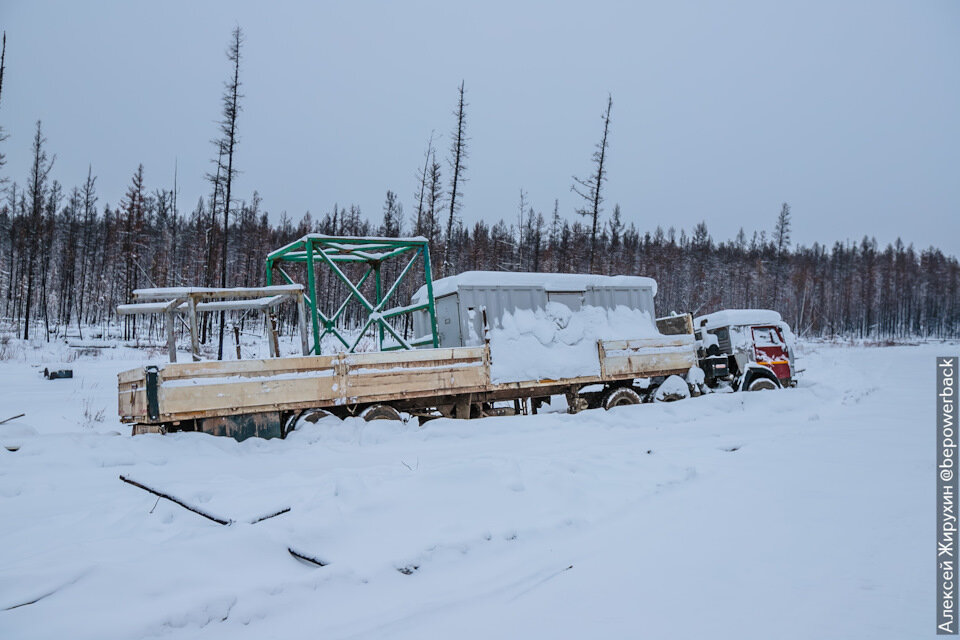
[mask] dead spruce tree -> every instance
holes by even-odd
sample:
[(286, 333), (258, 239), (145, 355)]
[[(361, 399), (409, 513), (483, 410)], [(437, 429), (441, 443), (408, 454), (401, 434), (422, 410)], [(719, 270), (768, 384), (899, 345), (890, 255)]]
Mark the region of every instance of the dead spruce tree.
[(606, 158), (606, 152), (608, 145), (608, 137), (612, 104), (612, 95), (608, 94), (608, 103), (605, 111), (602, 116), (604, 123), (602, 139), (592, 157), (596, 169), (588, 178), (584, 179), (573, 177), (574, 183), (570, 189), (584, 200), (584, 205), (577, 209), (576, 213), (591, 218), (592, 224), (590, 239), (589, 262), (589, 269), (592, 274), (594, 270), (599, 217), (603, 200), (602, 189), (603, 184), (607, 177)]
[[(240, 91), (239, 69), (241, 57), (241, 46), (243, 42), (243, 33), (237, 25), (232, 32), (230, 44), (227, 53), (228, 60), (232, 63), (232, 76), (225, 84), (225, 90), (222, 98), (223, 116), (220, 124), (221, 138), (215, 142), (218, 148), (218, 163), (227, 162), (222, 173), (223, 187), (223, 225), (220, 286), (227, 287), (227, 265), (229, 217), (232, 193), (232, 181), (236, 173), (234, 166), (234, 153), (237, 142), (237, 118), (240, 107), (239, 100), (243, 97)], [(218, 360), (222, 360), (224, 336), (225, 312), (221, 309), (219, 319)]]
[(34, 293), (34, 277), (40, 258), (37, 254), (39, 246), (43, 240), (42, 236), (44, 211), (50, 197), (49, 177), (55, 158), (49, 158), (44, 148), (47, 139), (42, 135), (41, 123), (38, 119), (32, 146), (32, 157), (26, 199), (21, 206), (27, 222), (26, 294), (23, 339), (28, 340)]
[(466, 168), (465, 160), (468, 156), (467, 149), (467, 139), (465, 129), (465, 108), (466, 104), (464, 100), (464, 83), (462, 80), (459, 90), (458, 108), (455, 113), (457, 122), (450, 150), (451, 156), (450, 162), (452, 173), (450, 188), (450, 201), (444, 247), (444, 257), (442, 262), (441, 277), (447, 276), (450, 265), (451, 245), (455, 215), (461, 205), (458, 195), (462, 198), (462, 194), (458, 194), (459, 185), (466, 180), (463, 175)]
[(774, 282), (773, 303), (774, 308), (778, 308), (781, 286), (781, 282), (783, 275), (782, 270), (785, 253), (789, 250), (791, 239), (790, 226), (791, 228), (790, 211), (789, 203), (783, 202), (774, 231), (774, 240), (776, 247), (776, 256)]
[(424, 165), (421, 171), (418, 167), (417, 174), (418, 189), (415, 198), (418, 202), (413, 234), (416, 236), (421, 236), (425, 235), (423, 231), (424, 227), (424, 206), (427, 195), (427, 186), (430, 162), (433, 156), (433, 141), (434, 133), (432, 130), (424, 156)]
[[(0, 51), (0, 96), (2, 96), (3, 77), (5, 69), (6, 34), (4, 30), (2, 38), (2, 51)], [(6, 159), (4, 154), (0, 151), (0, 170), (1, 172), (6, 163)], [(8, 136), (4, 131), (2, 126), (0, 126), (0, 143), (4, 142)], [(0, 188), (6, 183), (6, 177), (0, 176)]]

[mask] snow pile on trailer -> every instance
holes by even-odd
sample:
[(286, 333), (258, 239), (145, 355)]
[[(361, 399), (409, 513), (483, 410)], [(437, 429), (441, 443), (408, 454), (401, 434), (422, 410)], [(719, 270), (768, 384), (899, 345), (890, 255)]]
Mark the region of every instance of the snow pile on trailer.
[(492, 319), (490, 329), (491, 381), (500, 383), (600, 375), (598, 340), (621, 340), (660, 336), (650, 315), (643, 311), (620, 306), (613, 309), (591, 306), (585, 306), (575, 312), (563, 303), (548, 302), (543, 309), (505, 311), (499, 319)]
[[(615, 312), (619, 306), (654, 314), (654, 299), (657, 287), (654, 279), (636, 276), (609, 276), (585, 274), (558, 274), (476, 271), (470, 271), (433, 282), (439, 347), (479, 346), (483, 344), (483, 314), (491, 327), (507, 313), (514, 314), (519, 310), (546, 310), (549, 303), (560, 303), (576, 313), (587, 307), (597, 307)], [(419, 336), (430, 332), (430, 320), (427, 310), (414, 313), (414, 333)], [(411, 299), (413, 304), (425, 304), (429, 298), (429, 292), (423, 286)]]

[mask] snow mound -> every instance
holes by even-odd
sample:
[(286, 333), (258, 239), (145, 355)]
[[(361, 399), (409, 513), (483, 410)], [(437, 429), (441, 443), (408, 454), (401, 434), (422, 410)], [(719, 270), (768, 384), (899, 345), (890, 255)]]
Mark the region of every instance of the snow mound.
[(702, 335), (702, 339), (700, 342), (703, 349), (706, 350), (713, 346), (717, 346), (719, 349), (719, 339), (715, 334), (711, 333), (704, 332)]
[(562, 303), (548, 302), (545, 309), (527, 310), (522, 309), (504, 313), (490, 333), (491, 363), (491, 378), (494, 383), (513, 382), (583, 376), (595, 376), (600, 374), (598, 340), (612, 340), (660, 336), (649, 313), (621, 306), (611, 310), (587, 305), (575, 313)]
[(688, 386), (684, 379), (676, 375), (672, 375), (667, 378), (657, 389), (654, 394), (655, 401), (662, 402), (667, 402), (676, 400), (689, 398), (690, 394)]
[(695, 365), (690, 368), (686, 377), (686, 382), (690, 385), (699, 385), (705, 383), (705, 372), (699, 367)]

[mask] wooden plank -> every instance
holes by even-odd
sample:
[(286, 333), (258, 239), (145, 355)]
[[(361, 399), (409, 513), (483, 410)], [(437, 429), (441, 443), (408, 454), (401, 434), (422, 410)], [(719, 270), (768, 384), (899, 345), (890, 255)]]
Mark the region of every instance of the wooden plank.
[(299, 357), (292, 357), (235, 361), (204, 361), (189, 363), (166, 364), (159, 369), (162, 380), (175, 380), (187, 378), (194, 378), (232, 376), (260, 376), (307, 371), (332, 369), (340, 355)]
[(274, 285), (263, 287), (246, 287), (228, 288), (206, 287), (170, 287), (137, 289), (133, 291), (133, 299), (147, 301), (154, 300), (168, 300), (174, 298), (180, 298), (193, 297), (198, 300), (208, 300), (222, 298), (244, 299), (259, 298), (281, 294), (294, 294), (305, 291), (303, 285), (297, 284), (288, 284), (286, 285)]
[(144, 303), (121, 304), (117, 306), (117, 313), (120, 315), (127, 315), (163, 313), (167, 313), (180, 302), (182, 302), (182, 298), (175, 298), (167, 301)]
[(228, 410), (235, 414), (249, 412), (253, 409), (272, 408), (284, 408), (288, 405), (306, 401), (317, 407), (335, 405), (340, 392), (334, 389), (335, 376), (316, 377), (287, 379), (268, 379), (172, 387), (168, 385), (162, 385), (159, 390), (159, 403), (162, 413), (170, 415), (195, 412), (207, 412), (213, 410)]
[(261, 310), (269, 308), (282, 302), (290, 297), (286, 294), (280, 294), (278, 295), (263, 297), (252, 299), (230, 300), (206, 301), (197, 303), (197, 311), (206, 312), (218, 311), (255, 310)]
[(141, 382), (141, 385), (145, 380), (145, 374), (143, 366), (137, 368), (128, 370), (118, 373), (118, 381), (120, 385), (124, 385), (126, 383), (137, 382)]
[(633, 377), (649, 377), (662, 374), (653, 372), (669, 371), (676, 373), (685, 373), (696, 364), (696, 356), (694, 352), (664, 353), (653, 355), (641, 355), (606, 357), (604, 365), (607, 376), (616, 376), (629, 375)]
[(147, 403), (145, 386), (132, 384), (118, 389), (118, 413), (122, 418), (127, 417), (133, 417), (141, 419), (147, 419)]
[(484, 378), (482, 366), (460, 368), (440, 368), (368, 375), (352, 373), (347, 375), (344, 393), (346, 402), (367, 401), (381, 401), (383, 396), (391, 396), (402, 394), (409, 396), (423, 394), (432, 395), (462, 394), (465, 390), (483, 386)]
[(483, 357), (483, 347), (456, 347), (452, 348), (421, 349), (409, 351), (394, 351), (346, 354), (347, 363), (351, 368), (369, 365), (377, 365), (393, 363), (403, 364), (430, 361), (447, 362), (455, 360), (464, 360), (479, 359)]
[(693, 347), (695, 343), (693, 335), (689, 334), (680, 335), (633, 339), (625, 340), (607, 340), (601, 341), (606, 352), (626, 350), (624, 349), (642, 349), (685, 346)]
[(580, 377), (556, 379), (546, 379), (499, 383), (492, 383), (487, 386), (490, 391), (531, 390), (544, 387), (563, 386), (580, 386), (601, 383), (604, 379), (599, 376), (580, 376)]
[(600, 369), (600, 374), (602, 378), (607, 378), (609, 374), (608, 375), (606, 364), (606, 351), (603, 339), (597, 341), (599, 359)]

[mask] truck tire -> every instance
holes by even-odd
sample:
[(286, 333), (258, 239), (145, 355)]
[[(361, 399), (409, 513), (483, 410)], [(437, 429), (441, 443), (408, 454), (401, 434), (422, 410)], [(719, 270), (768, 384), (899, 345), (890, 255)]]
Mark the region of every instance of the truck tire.
[(766, 376), (758, 376), (749, 382), (747, 389), (749, 391), (772, 390), (779, 388), (775, 382)]
[(299, 412), (293, 411), (284, 424), (282, 437), (286, 438), (289, 433), (293, 432), (301, 422), (308, 422), (315, 425), (321, 419), (334, 415), (326, 410), (315, 408), (313, 409), (306, 409)]
[(616, 387), (610, 389), (605, 392), (601, 401), (601, 406), (606, 410), (619, 406), (624, 406), (640, 404), (642, 399), (639, 394), (630, 387)]
[(384, 419), (402, 421), (402, 418), (397, 410), (390, 405), (382, 404), (377, 404), (366, 408), (360, 413), (360, 417), (367, 421), (380, 420)]

